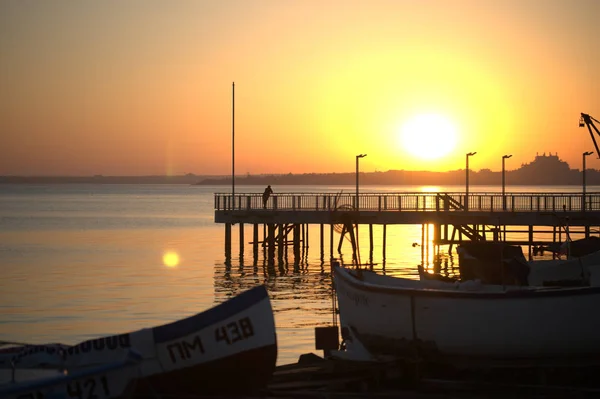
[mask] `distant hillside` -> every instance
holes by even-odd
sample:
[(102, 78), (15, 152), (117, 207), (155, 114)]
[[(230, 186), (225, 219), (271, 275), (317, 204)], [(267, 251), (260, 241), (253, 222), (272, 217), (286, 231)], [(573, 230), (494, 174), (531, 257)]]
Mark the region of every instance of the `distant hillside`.
[[(582, 174), (580, 169), (571, 169), (567, 163), (559, 159), (558, 155), (544, 155), (537, 155), (531, 163), (522, 164), (520, 168), (510, 171), (506, 171), (506, 181), (508, 185), (582, 185)], [(460, 185), (465, 183), (465, 169), (455, 170), (456, 171), (442, 172), (392, 170), (385, 172), (374, 172), (360, 173), (360, 185)], [(356, 173), (291, 174), (236, 176), (236, 184), (245, 185), (328, 185), (353, 185), (356, 181)], [(470, 184), (477, 185), (493, 185), (501, 183), (501, 172), (494, 172), (488, 169), (483, 169), (479, 171), (470, 170), (469, 176)], [(199, 181), (197, 185), (231, 185), (231, 176), (216, 178), (209, 178)], [(590, 168), (586, 172), (586, 180), (588, 185), (600, 185), (600, 172)]]
[[(221, 185), (231, 185), (231, 177), (188, 174), (178, 176), (104, 176), (100, 175), (75, 177), (45, 176), (0, 176), (0, 184), (59, 184), (166, 184)], [(508, 185), (582, 185), (582, 175), (580, 169), (571, 169), (567, 163), (559, 159), (558, 155), (544, 155), (537, 155), (532, 162), (523, 164), (516, 170), (506, 171), (506, 181)], [(392, 170), (384, 172), (360, 172), (360, 185), (460, 185), (465, 183), (465, 169), (460, 169), (455, 171), (439, 172)], [(236, 184), (243, 185), (354, 185), (357, 179), (354, 172), (348, 173), (321, 173), (256, 175), (236, 176)], [(483, 169), (478, 171), (471, 170), (469, 176), (471, 185), (496, 185), (501, 183), (501, 172), (494, 172), (488, 169)], [(588, 168), (586, 175), (588, 185), (600, 185), (600, 171)]]
[(197, 183), (199, 179), (204, 179), (213, 177), (215, 176), (202, 176), (191, 174), (176, 176), (104, 176), (100, 175), (90, 176), (78, 176), (74, 177), (66, 176), (0, 176), (0, 183), (11, 184), (193, 184)]

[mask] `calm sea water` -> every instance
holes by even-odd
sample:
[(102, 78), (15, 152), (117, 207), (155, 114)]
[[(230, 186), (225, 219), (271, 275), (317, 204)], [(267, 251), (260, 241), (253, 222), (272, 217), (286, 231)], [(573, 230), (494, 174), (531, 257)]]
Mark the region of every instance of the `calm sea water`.
[[(308, 245), (299, 264), (295, 264), (291, 254), (275, 267), (268, 267), (262, 254), (254, 261), (251, 245), (245, 244), (244, 254), (239, 252), (238, 229), (233, 229), (232, 258), (227, 260), (224, 245), (224, 226), (214, 223), (214, 192), (226, 192), (230, 187), (209, 187), (177, 185), (0, 185), (0, 339), (37, 343), (57, 342), (73, 344), (85, 339), (150, 327), (195, 314), (256, 285), (265, 284), (268, 289), (275, 313), (279, 349), (278, 364), (293, 363), (302, 353), (314, 352), (314, 327), (333, 323), (328, 239), (329, 233), (326, 227), (325, 250), (321, 252), (318, 226), (309, 228)], [(421, 248), (411, 245), (421, 240), (421, 226), (387, 226), (386, 273), (416, 277), (416, 267), (421, 261)], [(464, 191), (464, 187), (384, 187), (364, 186), (360, 192)], [(274, 188), (275, 192), (353, 192), (353, 187), (286, 186)], [(374, 226), (373, 262), (376, 270), (383, 267), (381, 226)], [(510, 192), (579, 192), (579, 187), (509, 187)], [(362, 227), (359, 233), (363, 262), (369, 258), (368, 228)], [(237, 186), (236, 193), (262, 192), (263, 187)], [(498, 192), (500, 187), (474, 187), (470, 191)], [(352, 257), (348, 243), (342, 249), (342, 259)], [(246, 242), (252, 239), (251, 226), (246, 226)]]

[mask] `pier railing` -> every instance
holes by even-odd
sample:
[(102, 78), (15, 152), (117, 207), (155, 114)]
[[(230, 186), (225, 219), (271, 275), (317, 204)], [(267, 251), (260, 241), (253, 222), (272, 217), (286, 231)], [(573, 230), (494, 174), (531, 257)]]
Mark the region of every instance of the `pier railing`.
[(347, 210), (357, 209), (367, 211), (462, 211), (509, 212), (545, 212), (572, 211), (600, 211), (600, 193), (561, 193), (508, 193), (503, 196), (501, 193), (470, 193), (467, 199), (465, 193), (362, 193), (357, 196), (351, 193), (336, 194), (332, 193), (285, 193), (272, 195), (264, 208), (261, 193), (237, 193), (233, 196), (229, 193), (215, 193), (214, 198), (214, 206), (216, 211), (239, 210), (322, 211)]

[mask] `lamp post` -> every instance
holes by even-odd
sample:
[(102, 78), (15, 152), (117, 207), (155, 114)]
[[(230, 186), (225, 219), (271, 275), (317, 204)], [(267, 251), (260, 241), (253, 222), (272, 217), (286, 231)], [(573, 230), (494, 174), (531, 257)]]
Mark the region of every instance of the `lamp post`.
[(506, 210), (505, 188), (505, 160), (513, 156), (511, 155), (503, 155), (502, 158), (502, 192), (503, 206), (503, 210)]
[(591, 155), (594, 153), (592, 152), (587, 151), (589, 152), (584, 152), (582, 155), (583, 164), (582, 175), (582, 211), (586, 211), (586, 203), (585, 199), (586, 195), (586, 156)]
[(466, 187), (465, 206), (465, 210), (468, 211), (469, 209), (469, 157), (474, 155), (477, 153), (475, 152), (470, 152), (466, 154)]
[(355, 206), (356, 210), (359, 210), (359, 159), (367, 156), (367, 154), (358, 154), (360, 155), (356, 155), (356, 193), (355, 202), (356, 202)]
[(235, 209), (235, 84), (236, 83), (232, 82), (232, 192), (231, 205), (231, 209)]

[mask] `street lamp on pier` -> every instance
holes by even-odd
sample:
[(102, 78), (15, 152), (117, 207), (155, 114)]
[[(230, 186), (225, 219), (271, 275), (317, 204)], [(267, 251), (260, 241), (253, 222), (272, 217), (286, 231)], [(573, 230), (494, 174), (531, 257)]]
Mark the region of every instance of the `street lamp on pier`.
[(586, 193), (586, 156), (591, 155), (594, 153), (589, 151), (588, 152), (584, 152), (582, 155), (583, 164), (582, 171), (582, 211), (586, 211), (586, 199), (585, 201)]
[(356, 201), (355, 207), (358, 212), (359, 208), (359, 159), (367, 156), (367, 154), (358, 154), (360, 155), (356, 155), (356, 192), (355, 203)]
[(465, 205), (464, 207), (467, 212), (469, 209), (469, 157), (474, 155), (477, 153), (475, 152), (470, 152), (466, 154), (466, 188)]
[(506, 210), (505, 188), (505, 160), (513, 156), (511, 155), (503, 155), (502, 158), (502, 196), (503, 206), (503, 210)]

